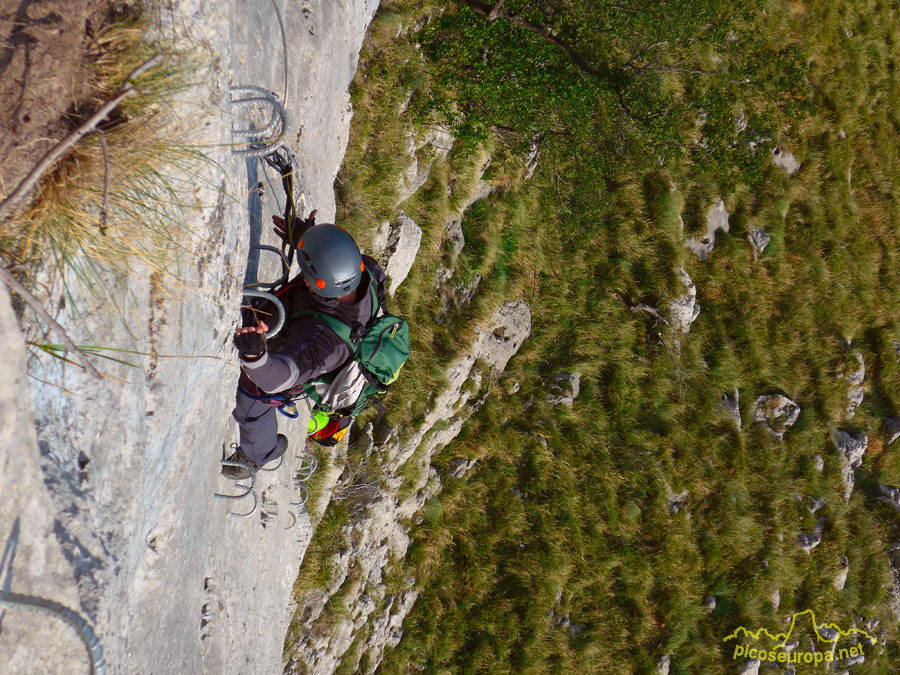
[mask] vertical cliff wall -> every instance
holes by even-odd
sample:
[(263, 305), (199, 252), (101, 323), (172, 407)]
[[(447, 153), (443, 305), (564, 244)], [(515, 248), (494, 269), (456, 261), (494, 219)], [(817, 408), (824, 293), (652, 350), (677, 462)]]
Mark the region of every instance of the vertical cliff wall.
[[(98, 291), (89, 292), (75, 278), (43, 277), (49, 286), (39, 292), (77, 342), (134, 350), (126, 356), (137, 368), (100, 361), (107, 379), (97, 380), (59, 359), (27, 357), (22, 332), (31, 340), (44, 332), (25, 308), (21, 333), (6, 297), (0, 298), (0, 328), (5, 351), (0, 399), (0, 427), (3, 433), (0, 482), (0, 589), (54, 599), (79, 612), (92, 625), (103, 645), (109, 673), (280, 672), (285, 631), (292, 612), (291, 589), (311, 533), (309, 518), (295, 506), (295, 449), (303, 446), (303, 419), (288, 427), (292, 445), (280, 470), (259, 475), (260, 509), (248, 519), (227, 516), (251, 505), (214, 500), (213, 493), (231, 488), (219, 474), (218, 459), (238, 435), (230, 414), (238, 366), (230, 343), (251, 242), (266, 242), (271, 214), (280, 212), (280, 188), (255, 190), (267, 178), (261, 163), (232, 155), (230, 128), (242, 124), (228, 94), (229, 85), (260, 85), (282, 96), (293, 121), (288, 143), (297, 154), (297, 184), (305, 210), (317, 208), (323, 222), (335, 213), (332, 185), (347, 143), (350, 114), (348, 88), (366, 29), (378, 0), (329, 0), (229, 2), (186, 0), (159, 9), (158, 30), (210, 55), (212, 66), (177, 111), (210, 161), (192, 167), (183, 224), (191, 231), (181, 263), (168, 275), (151, 274), (136, 265), (127, 277), (97, 272)], [(73, 629), (50, 616), (0, 607), (0, 663), (13, 664), (13, 672), (78, 672), (88, 658)], [(274, 261), (261, 261), (262, 277)]]

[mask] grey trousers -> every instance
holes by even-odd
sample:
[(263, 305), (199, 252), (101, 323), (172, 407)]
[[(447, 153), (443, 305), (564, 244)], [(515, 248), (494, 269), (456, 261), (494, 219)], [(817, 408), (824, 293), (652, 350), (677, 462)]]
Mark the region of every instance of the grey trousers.
[(275, 407), (267, 405), (244, 394), (239, 386), (236, 393), (236, 406), (232, 413), (239, 427), (241, 452), (249, 459), (257, 464), (261, 465), (278, 458), (277, 425), (278, 414)]

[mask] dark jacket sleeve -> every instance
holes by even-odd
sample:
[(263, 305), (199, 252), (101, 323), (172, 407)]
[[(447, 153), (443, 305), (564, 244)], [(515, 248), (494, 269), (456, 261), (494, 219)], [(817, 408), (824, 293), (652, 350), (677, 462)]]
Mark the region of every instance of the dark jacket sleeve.
[(340, 367), (351, 356), (350, 347), (325, 325), (313, 319), (308, 319), (304, 324), (300, 338), (287, 345), (277, 353), (268, 352), (260, 359), (252, 362), (242, 361), (242, 368), (249, 378), (262, 390), (268, 393), (274, 393), (286, 390), (306, 382)]

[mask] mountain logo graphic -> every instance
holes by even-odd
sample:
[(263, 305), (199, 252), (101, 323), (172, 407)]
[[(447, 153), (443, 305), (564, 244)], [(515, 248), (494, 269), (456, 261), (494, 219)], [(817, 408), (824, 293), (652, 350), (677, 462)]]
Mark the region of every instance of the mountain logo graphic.
[[(754, 631), (741, 626), (722, 640), (725, 642), (736, 641), (732, 659), (747, 658), (780, 663), (818, 665), (824, 663), (828, 664), (838, 661), (847, 661), (849, 666), (865, 661), (864, 646), (874, 646), (879, 641), (865, 630), (854, 628), (844, 630), (836, 624), (818, 622), (812, 609), (792, 614), (790, 626), (787, 632), (773, 634), (765, 628), (760, 628)], [(798, 620), (806, 616), (810, 618), (818, 642), (825, 643), (822, 647), (823, 651), (804, 652), (797, 649), (799, 640), (792, 646), (787, 644), (798, 629)], [(755, 647), (745, 643), (749, 640), (759, 640), (763, 637), (768, 638), (773, 644), (768, 647)], [(838, 642), (842, 637), (852, 639), (856, 642), (855, 646), (838, 649)]]
[(818, 623), (813, 610), (808, 609), (792, 615), (790, 627), (787, 633), (778, 633), (773, 635), (765, 628), (761, 628), (754, 632), (742, 626), (738, 627), (732, 634), (724, 638), (725, 642), (735, 639), (742, 635), (746, 638), (758, 640), (763, 634), (776, 643), (773, 647), (783, 647), (790, 639), (795, 629), (798, 618), (808, 615), (811, 617), (813, 627), (819, 641), (830, 643), (835, 643), (842, 637), (851, 637), (857, 635), (870, 641), (872, 645), (877, 644), (877, 639), (864, 630), (852, 628), (845, 631), (835, 624)]

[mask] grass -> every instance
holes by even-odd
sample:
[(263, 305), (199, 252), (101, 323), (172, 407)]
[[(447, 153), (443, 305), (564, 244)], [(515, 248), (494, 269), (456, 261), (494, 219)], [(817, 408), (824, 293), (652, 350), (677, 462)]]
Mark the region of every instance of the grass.
[(146, 19), (138, 13), (118, 18), (98, 31), (88, 48), (97, 83), (90, 100), (80, 102), (78, 111), (70, 115), (73, 130), (104, 102), (112, 98), (129, 72), (157, 52), (166, 55), (162, 63), (143, 74), (135, 84), (138, 93), (125, 98), (97, 130), (74, 146), (40, 181), (32, 203), (18, 216), (0, 226), (0, 255), (23, 275), (63, 283), (69, 303), (68, 311), (83, 323), (70, 288), (73, 283), (115, 304), (117, 294), (109, 288), (108, 273), (177, 279), (177, 265), (189, 253), (194, 235), (184, 225), (184, 212), (195, 207), (198, 167), (210, 162), (197, 137), (191, 137), (193, 123), (186, 116), (201, 116), (202, 110), (187, 110), (184, 93), (203, 75), (203, 58), (165, 42), (148, 42)]
[[(461, 480), (445, 479), (442, 494), (428, 503), (405, 562), (421, 590), (398, 647), (388, 651), (380, 672), (399, 673), (421, 665), (428, 672), (652, 672), (661, 655), (671, 654), (673, 672), (726, 673), (738, 668), (722, 639), (738, 626), (779, 628), (785, 616), (808, 609), (842, 626), (877, 618), (883, 630), (881, 648), (857, 672), (884, 672), (900, 655), (886, 592), (893, 578), (884, 548), (893, 541), (896, 514), (876, 500), (877, 483), (900, 483), (898, 451), (884, 445), (882, 418), (900, 413), (900, 365), (894, 344), (900, 340), (900, 267), (897, 263), (900, 217), (894, 198), (898, 162), (896, 58), (892, 51), (900, 24), (888, 7), (868, 2), (786, 4), (768, 1), (734, 30), (759, 35), (755, 53), (779, 53), (781, 60), (740, 63), (757, 83), (728, 98), (717, 79), (667, 74), (659, 86), (687, 112), (712, 104), (706, 126), (680, 125), (649, 130), (680, 138), (678, 151), (658, 159), (639, 138), (599, 144), (606, 119), (588, 131), (544, 135), (538, 169), (529, 183), (519, 181), (522, 151), (499, 136), (459, 141), (420, 191), (402, 206), (424, 229), (422, 254), (394, 302), (413, 327), (414, 356), (388, 400), (388, 422), (406, 430), (422, 420), (443, 368), (467, 345), (473, 330), (502, 300), (524, 297), (532, 309), (534, 329), (501, 381), (521, 383), (518, 393), (492, 397), (434, 463), (442, 472), (454, 456), (478, 458), (479, 465)], [(456, 66), (448, 61), (428, 61), (415, 76), (415, 44), (424, 34), (395, 38), (397, 23), (430, 10), (395, 1), (376, 16), (354, 87), (354, 123), (341, 192), (341, 213), (362, 240), (371, 224), (394, 215), (390, 193), (404, 120), (395, 113), (413, 81), (424, 93)], [(486, 153), (494, 154), (489, 177), (505, 187), (463, 214), (464, 247), (452, 283), (484, 277), (476, 300), (443, 316), (444, 299), (434, 292), (434, 275), (450, 255), (444, 225), (460, 206)], [(629, 310), (637, 301), (662, 309), (681, 292), (676, 269), (684, 266), (696, 285), (702, 312), (687, 336), (675, 336), (650, 315)], [(871, 442), (850, 501), (843, 502), (839, 458), (829, 437), (832, 429), (867, 431)], [(783, 392), (801, 405), (802, 415), (780, 443), (751, 420), (755, 396)], [(734, 121), (743, 109), (760, 134), (771, 134), (802, 161), (793, 178), (746, 149)], [(730, 227), (706, 262), (682, 248), (683, 238), (705, 229), (705, 210), (720, 196), (730, 211)], [(543, 400), (551, 375), (576, 370), (583, 373), (582, 392), (570, 410)], [(851, 420), (846, 413), (848, 384), (838, 376), (855, 368), (855, 352), (866, 361), (865, 401)], [(823, 515), (828, 519), (822, 541), (808, 556), (795, 543)], [(740, 431), (720, 404), (721, 394), (740, 388), (743, 426)], [(746, 238), (752, 227), (764, 227), (773, 239), (756, 262)], [(847, 586), (838, 592), (832, 582), (844, 554), (851, 563)], [(686, 510), (672, 514), (667, 499), (683, 489), (690, 494)], [(814, 516), (807, 508), (812, 497), (823, 497), (827, 506)], [(584, 630), (572, 632), (553, 621), (564, 615)], [(718, 601), (710, 614), (700, 604), (707, 594)], [(440, 26), (451, 32), (454, 13), (448, 10)], [(821, 474), (813, 468), (815, 454), (825, 459)], [(416, 454), (404, 469), (418, 471)]]

